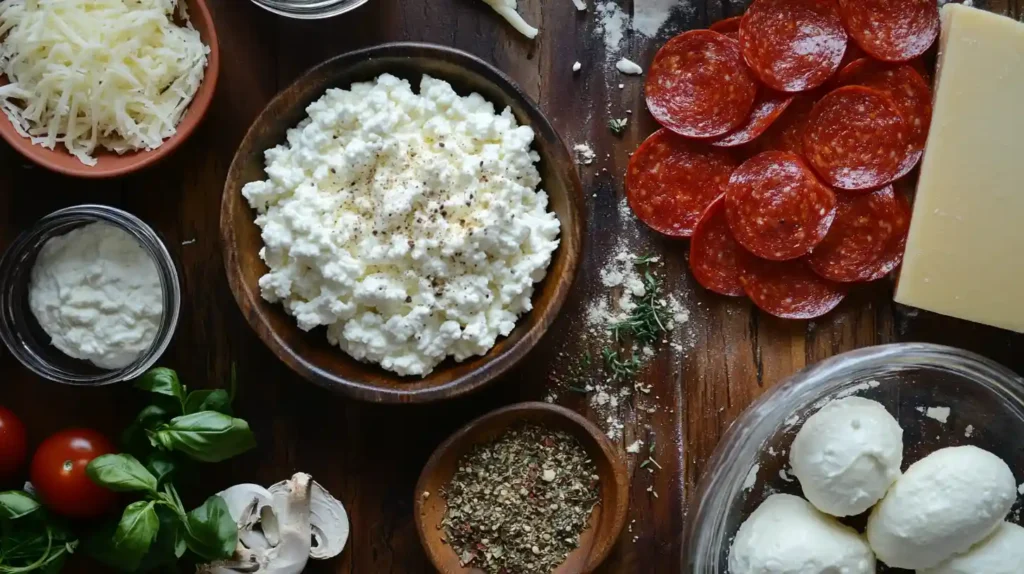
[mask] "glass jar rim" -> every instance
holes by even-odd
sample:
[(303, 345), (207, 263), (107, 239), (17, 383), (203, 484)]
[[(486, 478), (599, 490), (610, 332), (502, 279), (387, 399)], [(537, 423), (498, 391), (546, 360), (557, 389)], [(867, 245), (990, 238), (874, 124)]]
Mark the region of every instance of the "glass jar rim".
[[(138, 377), (152, 366), (167, 349), (175, 333), (180, 314), (181, 291), (178, 266), (165, 244), (153, 229), (137, 217), (121, 209), (97, 204), (84, 204), (61, 209), (44, 216), (30, 228), (17, 236), (0, 259), (0, 338), (14, 357), (24, 366), (36, 375), (58, 383), (83, 386), (102, 386)], [(143, 247), (153, 260), (158, 270), (163, 299), (163, 312), (156, 338), (148, 349), (128, 365), (120, 369), (104, 370), (96, 374), (84, 374), (72, 373), (56, 366), (44, 358), (37, 345), (29, 342), (23, 335), (25, 326), (18, 324), (13, 306), (21, 304), (14, 297), (14, 285), (31, 272), (38, 250), (50, 239), (91, 221), (107, 223), (127, 232)]]
[(252, 0), (254, 4), (272, 13), (286, 17), (300, 19), (323, 19), (339, 15), (353, 10), (367, 3), (370, 0), (307, 0), (301, 3), (294, 0)]

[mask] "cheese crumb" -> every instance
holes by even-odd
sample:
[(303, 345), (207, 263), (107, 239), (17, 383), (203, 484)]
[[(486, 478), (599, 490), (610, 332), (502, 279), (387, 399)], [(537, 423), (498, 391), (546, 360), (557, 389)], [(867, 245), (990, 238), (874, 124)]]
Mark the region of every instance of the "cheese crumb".
[(638, 454), (642, 445), (644, 441), (638, 440), (631, 444), (626, 447), (626, 452), (630, 454)]
[(636, 63), (626, 58), (622, 58), (615, 64), (618, 71), (624, 74), (631, 75), (639, 75), (643, 74), (643, 69)]
[(916, 410), (927, 417), (937, 421), (942, 424), (946, 424), (951, 413), (951, 409), (948, 407), (917, 407)]
[(582, 64), (578, 61), (577, 61), (573, 64), (572, 69), (574, 73), (580, 71), (582, 67)]
[(572, 0), (575, 6), (578, 11), (586, 11), (587, 9), (587, 5), (585, 1), (586, 0)]
[(519, 32), (526, 37), (530, 39), (534, 39), (540, 31), (526, 22), (517, 11), (517, 0), (482, 0), (491, 7)]

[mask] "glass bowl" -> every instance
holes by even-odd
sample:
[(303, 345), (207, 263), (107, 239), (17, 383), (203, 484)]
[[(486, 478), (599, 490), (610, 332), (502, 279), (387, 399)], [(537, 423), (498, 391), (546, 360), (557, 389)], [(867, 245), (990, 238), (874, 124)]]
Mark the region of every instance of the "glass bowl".
[(318, 19), (327, 18), (345, 13), (365, 4), (368, 0), (251, 0), (258, 6), (268, 11), (282, 16), (299, 19)]
[[(904, 469), (933, 451), (949, 446), (972, 445), (991, 451), (1007, 462), (1019, 480), (1024, 480), (1024, 380), (1009, 370), (981, 356), (954, 348), (927, 344), (893, 344), (849, 352), (808, 367), (766, 393), (734, 422), (710, 459), (691, 501), (684, 542), (684, 571), (702, 574), (727, 574), (730, 544), (740, 525), (766, 497), (776, 492), (803, 496), (798, 482), (787, 474), (789, 448), (803, 421), (832, 399), (855, 395), (879, 401), (898, 419), (904, 430)], [(1010, 519), (1019, 520), (1019, 504)], [(879, 572), (894, 572), (880, 565)]]
[[(179, 318), (181, 293), (177, 267), (167, 248), (154, 230), (135, 216), (116, 208), (99, 205), (81, 205), (59, 210), (41, 219), (30, 229), (17, 237), (0, 260), (0, 337), (13, 356), (35, 374), (55, 382), (74, 385), (103, 385), (136, 378), (153, 366), (167, 348), (173, 336)], [(163, 314), (157, 334), (151, 347), (128, 366), (114, 370), (102, 369), (87, 361), (71, 358), (52, 345), (49, 337), (43, 330), (29, 308), (28, 291), (31, 274), (38, 252), (49, 239), (65, 234), (75, 228), (99, 221), (121, 228), (132, 235), (151, 256), (158, 270), (163, 294)]]

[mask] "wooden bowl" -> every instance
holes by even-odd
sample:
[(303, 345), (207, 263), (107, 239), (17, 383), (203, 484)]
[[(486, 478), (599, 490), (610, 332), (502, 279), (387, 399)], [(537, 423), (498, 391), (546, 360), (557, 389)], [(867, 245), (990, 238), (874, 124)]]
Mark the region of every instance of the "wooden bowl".
[(579, 546), (553, 574), (572, 574), (594, 571), (608, 555), (616, 543), (625, 524), (629, 501), (629, 479), (625, 462), (601, 430), (587, 419), (566, 408), (542, 402), (528, 402), (505, 407), (480, 417), (455, 433), (436, 449), (422, 471), (417, 484), (414, 499), (414, 515), (420, 540), (433, 565), (443, 574), (481, 574), (483, 570), (461, 566), (457, 555), (450, 545), (442, 541), (443, 532), (439, 527), (447, 507), (440, 490), (449, 483), (456, 470), (458, 461), (476, 446), (495, 440), (508, 428), (519, 423), (528, 422), (566, 432), (576, 438), (595, 462), (600, 479), (601, 501), (594, 509), (589, 522), (589, 528), (582, 533)]
[[(188, 109), (177, 126), (176, 133), (163, 142), (161, 146), (153, 150), (132, 152), (121, 155), (99, 147), (94, 153), (97, 163), (93, 167), (83, 164), (60, 144), (52, 150), (32, 143), (17, 132), (6, 114), (0, 114), (0, 136), (25, 157), (44, 168), (70, 176), (96, 179), (117, 177), (138, 171), (155, 163), (169, 155), (191, 135), (209, 109), (215, 90), (219, 73), (219, 46), (212, 17), (204, 0), (185, 0), (188, 8), (189, 19), (199, 33), (202, 40), (210, 49), (207, 66), (203, 80)], [(8, 83), (4, 75), (0, 80), (0, 86)]]
[[(246, 319), (266, 345), (293, 370), (311, 381), (354, 398), (376, 402), (426, 402), (462, 395), (482, 387), (510, 369), (531, 350), (557, 316), (576, 274), (582, 246), (584, 207), (581, 183), (571, 152), (534, 102), (500, 71), (470, 54), (446, 47), (424, 44), (394, 43), (356, 51), (332, 59), (310, 70), (271, 101), (247, 132), (231, 164), (223, 194), (220, 224), (226, 271), (232, 291)], [(268, 271), (258, 252), (264, 245), (254, 219), (256, 214), (240, 193), (246, 183), (267, 178), (264, 172), (264, 151), (285, 142), (285, 133), (307, 116), (305, 108), (332, 87), (347, 88), (354, 82), (371, 81), (384, 72), (418, 82), (423, 73), (449, 82), (462, 96), (476, 91), (500, 108), (510, 107), (520, 124), (529, 125), (537, 132), (533, 147), (540, 155), (539, 171), (552, 208), (561, 222), (560, 246), (553, 256), (546, 278), (535, 286), (533, 311), (521, 316), (514, 331), (483, 356), (457, 363), (449, 358), (425, 378), (403, 377), (374, 365), (359, 362), (328, 342), (323, 328), (304, 333), (279, 304), (270, 304), (261, 298), (257, 280)]]

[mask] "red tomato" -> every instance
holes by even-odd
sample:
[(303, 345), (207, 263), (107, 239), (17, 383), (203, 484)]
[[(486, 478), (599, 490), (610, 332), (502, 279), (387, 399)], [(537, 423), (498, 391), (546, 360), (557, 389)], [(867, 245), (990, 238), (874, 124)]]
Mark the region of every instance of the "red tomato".
[(96, 457), (116, 452), (114, 447), (106, 437), (96, 431), (85, 429), (70, 429), (52, 435), (39, 446), (31, 462), (30, 479), (44, 505), (55, 513), (71, 518), (91, 518), (101, 515), (112, 507), (116, 501), (115, 493), (93, 483), (86, 473), (87, 464)]
[(22, 422), (9, 410), (0, 405), (0, 481), (7, 481), (16, 477), (24, 464), (27, 456), (27, 446), (26, 431)]

